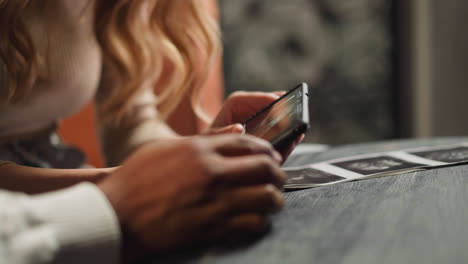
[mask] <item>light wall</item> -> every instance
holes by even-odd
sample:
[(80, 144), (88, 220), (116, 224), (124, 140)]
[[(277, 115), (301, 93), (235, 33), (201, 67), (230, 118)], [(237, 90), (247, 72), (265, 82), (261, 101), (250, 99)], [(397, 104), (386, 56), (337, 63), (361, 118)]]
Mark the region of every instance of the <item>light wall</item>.
[(468, 135), (468, 28), (468, 1), (462, 0), (412, 0), (411, 13), (411, 32), (412, 76), (409, 87), (412, 91), (412, 106), (407, 114), (412, 121), (411, 129), (413, 136), (420, 137), (439, 136)]

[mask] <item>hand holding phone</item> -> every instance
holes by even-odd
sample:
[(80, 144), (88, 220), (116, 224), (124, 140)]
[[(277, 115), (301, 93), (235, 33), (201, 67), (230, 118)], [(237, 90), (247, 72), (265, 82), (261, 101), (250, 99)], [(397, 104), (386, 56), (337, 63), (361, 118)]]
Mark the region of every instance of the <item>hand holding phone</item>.
[(297, 86), (257, 113), (244, 122), (245, 133), (259, 137), (271, 142), (276, 149), (281, 152), (285, 150), (299, 138), (303, 134), (308, 130), (309, 126), (308, 87), (306, 83), (302, 83)]

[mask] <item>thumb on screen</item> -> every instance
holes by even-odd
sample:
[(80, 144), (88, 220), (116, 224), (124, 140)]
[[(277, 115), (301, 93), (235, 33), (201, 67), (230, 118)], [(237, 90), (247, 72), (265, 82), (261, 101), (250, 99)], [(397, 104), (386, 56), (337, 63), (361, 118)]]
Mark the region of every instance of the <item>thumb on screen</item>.
[(244, 128), (242, 124), (236, 123), (237, 124), (232, 124), (224, 127), (212, 129), (209, 130), (207, 134), (213, 135), (226, 134), (242, 134), (244, 130)]

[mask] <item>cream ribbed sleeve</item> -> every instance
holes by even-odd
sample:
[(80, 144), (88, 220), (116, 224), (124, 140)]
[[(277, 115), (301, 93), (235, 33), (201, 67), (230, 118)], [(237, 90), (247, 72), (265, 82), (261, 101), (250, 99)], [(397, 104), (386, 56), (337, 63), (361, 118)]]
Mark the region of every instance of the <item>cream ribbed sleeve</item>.
[(19, 264), (52, 264), (65, 263), (69, 264), (78, 263), (96, 264), (107, 263), (111, 264), (118, 263), (121, 236), (118, 221), (112, 208), (107, 199), (95, 185), (88, 183), (84, 183), (73, 187), (59, 191), (35, 196), (29, 196), (22, 194), (0, 191), (0, 263)]
[[(132, 100), (132, 109), (125, 116), (117, 126), (98, 122), (99, 129), (102, 148), (108, 166), (114, 166), (118, 165), (129, 156), (132, 152), (145, 143), (155, 140), (161, 139), (174, 138), (178, 136), (160, 117), (155, 107), (157, 99), (151, 88), (149, 88)], [(102, 119), (100, 113), (97, 112), (98, 120)]]

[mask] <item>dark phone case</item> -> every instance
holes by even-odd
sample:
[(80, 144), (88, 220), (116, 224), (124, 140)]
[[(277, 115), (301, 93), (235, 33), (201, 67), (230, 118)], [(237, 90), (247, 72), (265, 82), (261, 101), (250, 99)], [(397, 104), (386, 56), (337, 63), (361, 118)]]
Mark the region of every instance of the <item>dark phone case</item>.
[(282, 152), (286, 150), (298, 137), (308, 131), (309, 125), (305, 123), (303, 123), (294, 128), (292, 128), (284, 133), (280, 136), (276, 138), (271, 142), (274, 147), (277, 151)]
[[(309, 118), (308, 114), (303, 116), (302, 120), (298, 121), (290, 128), (272, 140), (271, 142), (275, 149), (281, 152), (287, 149), (300, 135), (305, 133), (309, 128)], [(247, 120), (244, 124), (250, 121), (266, 111), (279, 101), (287, 96), (293, 92), (297, 89), (303, 88), (304, 95), (303, 106), (303, 111), (308, 111), (308, 85), (305, 83), (301, 83), (276, 100), (276, 101), (270, 104), (253, 116)]]

